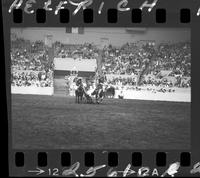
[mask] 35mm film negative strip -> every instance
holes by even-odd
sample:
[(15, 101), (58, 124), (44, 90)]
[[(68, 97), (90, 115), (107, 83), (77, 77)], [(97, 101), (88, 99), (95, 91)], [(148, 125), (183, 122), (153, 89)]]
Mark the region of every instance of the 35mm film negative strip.
[(14, 177), (56, 177), (100, 177), (104, 176), (113, 177), (140, 177), (151, 176), (155, 177), (194, 176), (200, 176), (199, 111), (199, 57), (199, 37), (200, 1), (196, 0), (111, 0), (107, 1), (99, 0), (2, 0), (2, 5), (5, 66), (4, 66), (6, 81), (6, 101), (7, 111), (5, 119), (8, 124), (8, 145), (9, 176)]

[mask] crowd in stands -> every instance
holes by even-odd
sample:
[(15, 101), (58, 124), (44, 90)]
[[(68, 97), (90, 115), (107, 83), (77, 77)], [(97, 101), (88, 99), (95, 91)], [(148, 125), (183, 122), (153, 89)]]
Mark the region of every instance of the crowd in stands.
[(94, 44), (86, 43), (81, 45), (77, 45), (65, 44), (65, 45), (59, 42), (55, 42), (54, 44), (55, 56), (59, 58), (72, 58), (77, 59), (75, 58), (84, 59), (94, 59), (95, 57), (95, 53), (97, 52), (97, 48)]
[(14, 41), (11, 42), (11, 85), (16, 86), (29, 86), (48, 87), (52, 87), (53, 85), (53, 61), (50, 61), (44, 44), (42, 41), (30, 42), (30, 41), (19, 38)]
[[(115, 47), (111, 45), (105, 47), (101, 50), (102, 60), (102, 72), (106, 75), (127, 75), (130, 77), (115, 77), (107, 80), (107, 84), (127, 86), (151, 86), (174, 87), (184, 87), (186, 88), (191, 86), (190, 77), (191, 73), (191, 50), (189, 42), (169, 43), (164, 43), (157, 45), (153, 42), (147, 42), (143, 43), (137, 42), (135, 43), (128, 43), (120, 47)], [(45, 45), (43, 41), (30, 42), (30, 41), (19, 38), (11, 42), (11, 55), (12, 85), (21, 86), (40, 86), (44, 87), (53, 85), (53, 62), (49, 58)], [(68, 58), (94, 59), (98, 55), (100, 55), (99, 50), (94, 44), (70, 45), (63, 44), (59, 42), (53, 43), (54, 57), (65, 58), (70, 57)], [(167, 76), (162, 76), (161, 71), (168, 71)], [(171, 78), (175, 79), (172, 82)], [(43, 76), (41, 79), (40, 75)]]
[[(148, 77), (150, 78), (142, 80), (141, 85), (139, 86), (155, 87), (159, 87), (170, 88), (174, 87), (183, 88), (187, 88), (191, 87), (191, 82), (190, 78), (188, 78), (185, 80), (181, 80), (181, 78), (177, 79), (176, 78), (174, 83), (166, 78), (164, 78), (161, 80)], [(106, 80), (108, 81), (106, 82), (111, 85), (118, 86), (137, 86), (137, 77), (129, 77), (125, 78), (119, 77), (115, 77), (111, 79)]]
[(145, 45), (141, 47), (141, 46), (134, 43), (132, 44), (128, 44), (128, 43), (119, 48), (115, 48), (111, 46), (111, 45), (106, 48), (104, 48), (104, 63), (103, 67), (104, 71), (108, 74), (122, 74), (120, 75), (126, 74), (130, 75), (131, 74), (138, 74), (138, 72), (149, 60), (149, 56), (153, 55), (150, 52), (152, 48), (153, 50), (153, 45)]
[[(123, 78), (122, 77), (114, 78), (110, 83), (117, 85), (120, 83), (123, 85), (134, 85), (138, 84), (141, 86), (151, 86), (174, 87), (186, 87), (186, 88), (191, 86), (190, 78), (191, 66), (191, 54), (190, 43), (186, 42), (175, 43), (177, 44), (163, 43), (156, 47), (154, 43), (139, 45), (141, 44), (125, 44), (121, 49), (112, 48), (112, 46), (107, 47), (106, 56), (104, 59), (103, 71), (107, 74), (120, 74), (123, 76), (123, 74), (129, 75), (134, 77)], [(161, 71), (168, 71), (166, 76), (162, 76)], [(144, 77), (150, 74), (150, 77), (146, 78)], [(175, 79), (172, 82), (171, 78)], [(187, 80), (183, 79), (187, 77)]]
[(23, 87), (27, 86), (44, 87), (53, 87), (53, 82), (52, 73), (48, 72), (47, 74), (46, 72), (42, 73), (43, 72), (36, 73), (32, 71), (13, 71), (11, 77), (11, 85), (14, 86), (18, 86)]

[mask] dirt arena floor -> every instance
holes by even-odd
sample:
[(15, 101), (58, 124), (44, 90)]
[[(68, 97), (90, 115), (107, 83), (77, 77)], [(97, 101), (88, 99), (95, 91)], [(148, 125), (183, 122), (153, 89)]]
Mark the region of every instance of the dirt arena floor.
[(185, 102), (150, 101), (140, 100), (131, 100), (109, 99), (105, 99), (102, 104), (75, 104), (75, 97), (59, 96), (50, 96), (22, 95), (12, 94), (12, 116), (11, 120), (12, 124), (12, 147), (16, 149), (102, 149), (186, 149), (190, 149), (190, 102)]

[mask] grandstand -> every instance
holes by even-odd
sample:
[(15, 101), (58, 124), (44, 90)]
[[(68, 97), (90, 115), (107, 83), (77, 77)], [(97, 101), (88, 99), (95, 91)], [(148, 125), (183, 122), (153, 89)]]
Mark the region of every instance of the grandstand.
[[(106, 76), (108, 83), (120, 90), (119, 86), (133, 90), (147, 90), (156, 93), (161, 92), (163, 93), (175, 91), (179, 91), (178, 88), (186, 89), (191, 87), (191, 59), (190, 32), (186, 29), (176, 30), (178, 29), (166, 29), (142, 28), (137, 30), (137, 28), (85, 28), (82, 34), (68, 34), (64, 28), (54, 29), (32, 28), (21, 31), (17, 29), (11, 30), (16, 33), (15, 38), (12, 38), (11, 45), (11, 58), (12, 88), (21, 87), (40, 87), (42, 91), (44, 87), (54, 88), (54, 94), (60, 93), (64, 95), (65, 85), (65, 76), (69, 76), (72, 70), (78, 71), (78, 76), (86, 78), (93, 77), (97, 72)], [(41, 40), (43, 34), (44, 41)], [(35, 37), (33, 34), (39, 34)]]
[[(163, 149), (190, 149), (191, 93), (191, 53), (190, 30), (186, 29), (134, 28), (85, 28), (80, 35), (78, 30), (72, 30), (78, 34), (70, 33), (64, 28), (37, 28), (10, 29), (12, 33), (16, 33), (11, 40), (11, 48), (10, 52), (11, 60), (11, 101), (12, 145), (14, 149), (70, 149), (141, 149), (145, 150), (150, 149), (156, 150)], [(99, 104), (89, 104), (84, 100), (79, 104), (75, 102), (74, 92), (77, 76), (85, 78), (83, 85), (86, 92), (90, 95), (97, 87), (98, 79), (102, 79), (106, 86), (111, 86), (115, 88), (115, 96), (111, 98), (107, 97)]]

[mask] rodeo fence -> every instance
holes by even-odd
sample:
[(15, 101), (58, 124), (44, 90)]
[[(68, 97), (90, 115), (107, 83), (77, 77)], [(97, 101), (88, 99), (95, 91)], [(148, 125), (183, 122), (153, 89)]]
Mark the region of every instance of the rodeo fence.
[(20, 86), (20, 87), (15, 86), (11, 86), (11, 93), (14, 94), (25, 94), (40, 95), (53, 95), (54, 93), (54, 88), (52, 87), (38, 87), (28, 86), (24, 87)]

